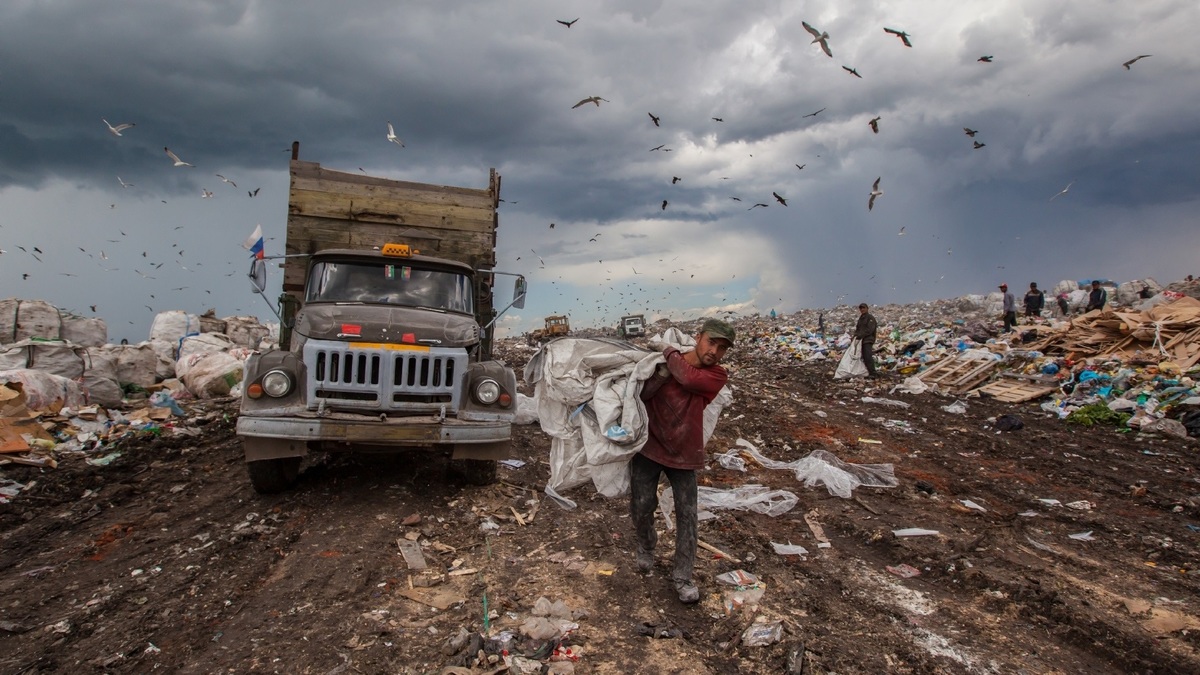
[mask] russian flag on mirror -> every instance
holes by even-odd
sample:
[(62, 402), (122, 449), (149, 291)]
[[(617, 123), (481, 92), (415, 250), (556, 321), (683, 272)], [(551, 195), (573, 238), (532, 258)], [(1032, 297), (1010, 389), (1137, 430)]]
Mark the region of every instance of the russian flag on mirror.
[(260, 223), (248, 238), (242, 244), (243, 248), (249, 250), (254, 258), (259, 259), (264, 259), (264, 241), (263, 234)]

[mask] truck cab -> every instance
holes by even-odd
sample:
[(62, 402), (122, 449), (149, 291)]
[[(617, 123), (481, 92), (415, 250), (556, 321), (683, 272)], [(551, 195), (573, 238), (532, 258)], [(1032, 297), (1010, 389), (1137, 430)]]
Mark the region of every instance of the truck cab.
[(644, 337), (646, 333), (645, 319), (643, 314), (637, 315), (628, 315), (621, 317), (617, 330), (619, 338), (626, 339), (640, 337)]

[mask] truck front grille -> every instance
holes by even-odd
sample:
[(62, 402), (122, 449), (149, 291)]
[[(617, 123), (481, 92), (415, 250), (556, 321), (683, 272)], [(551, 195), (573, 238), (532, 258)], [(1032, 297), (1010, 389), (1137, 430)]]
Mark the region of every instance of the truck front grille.
[(461, 395), (459, 384), (467, 364), (467, 355), (461, 349), (431, 348), (418, 351), (388, 346), (372, 347), (353, 347), (348, 343), (315, 340), (305, 343), (303, 353), (308, 375), (308, 409), (317, 409), (323, 400), (327, 409), (366, 411), (421, 413), (438, 412), (445, 405), (447, 413), (457, 412)]

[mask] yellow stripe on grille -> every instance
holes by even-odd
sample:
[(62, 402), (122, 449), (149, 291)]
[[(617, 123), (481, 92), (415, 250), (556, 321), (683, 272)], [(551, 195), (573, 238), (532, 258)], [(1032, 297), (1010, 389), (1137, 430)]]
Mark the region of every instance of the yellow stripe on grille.
[(397, 351), (429, 352), (431, 347), (424, 345), (392, 344), (393, 343), (369, 343), (353, 342), (349, 343), (351, 348), (370, 349), (377, 349)]

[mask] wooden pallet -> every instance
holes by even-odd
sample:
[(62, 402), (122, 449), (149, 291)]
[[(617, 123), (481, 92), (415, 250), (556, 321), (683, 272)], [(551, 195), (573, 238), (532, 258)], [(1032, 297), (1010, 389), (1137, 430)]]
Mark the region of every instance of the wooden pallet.
[(1037, 399), (1057, 391), (1057, 386), (1031, 381), (1027, 381), (1006, 377), (1002, 378), (974, 390), (980, 394), (988, 396), (1002, 402), (1019, 403)]
[(927, 385), (934, 386), (947, 393), (956, 395), (965, 393), (987, 379), (996, 366), (998, 362), (993, 360), (982, 360), (958, 355), (952, 358), (944, 359), (938, 362), (928, 369), (918, 374), (918, 378)]

